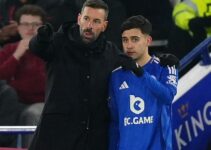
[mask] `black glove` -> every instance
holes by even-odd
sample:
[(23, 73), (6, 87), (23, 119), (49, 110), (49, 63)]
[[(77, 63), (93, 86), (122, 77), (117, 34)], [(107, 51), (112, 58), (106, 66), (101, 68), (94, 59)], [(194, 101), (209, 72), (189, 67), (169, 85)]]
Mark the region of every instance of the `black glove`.
[(170, 67), (175, 65), (176, 68), (180, 67), (179, 66), (179, 60), (175, 55), (168, 53), (164, 54), (158, 54), (157, 56), (160, 60), (160, 65), (166, 67), (166, 66), (170, 66)]
[(193, 30), (196, 28), (201, 27), (202, 28), (207, 27), (211, 27), (211, 16), (207, 16), (209, 17), (198, 17), (194, 18), (189, 21), (189, 27), (192, 31)]
[(50, 42), (52, 38), (53, 33), (54, 29), (53, 31), (53, 27), (50, 23), (46, 23), (46, 24), (40, 27), (37, 32), (38, 32), (37, 37), (40, 42)]
[(193, 44), (196, 46), (197, 45), (204, 40), (207, 36), (206, 27), (211, 27), (211, 17), (198, 17), (191, 19), (189, 22), (189, 27), (193, 34)]
[(123, 66), (121, 67), (125, 70), (131, 70), (134, 74), (138, 76), (142, 76), (144, 72), (141, 66), (140, 66), (130, 57), (124, 54), (120, 54), (119, 57), (118, 65), (121, 66)]

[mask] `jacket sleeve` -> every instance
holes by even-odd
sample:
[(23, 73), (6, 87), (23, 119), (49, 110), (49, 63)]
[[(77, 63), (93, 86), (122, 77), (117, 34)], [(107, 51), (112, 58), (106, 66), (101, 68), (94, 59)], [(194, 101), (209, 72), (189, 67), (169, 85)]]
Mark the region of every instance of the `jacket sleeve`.
[(174, 8), (173, 11), (173, 19), (176, 25), (184, 30), (189, 30), (189, 22), (191, 19), (196, 17), (196, 13), (193, 7), (190, 6), (195, 5), (190, 1), (189, 0), (190, 4), (189, 6), (187, 3), (183, 2), (178, 3)]
[(35, 36), (34, 36), (31, 40), (29, 44), (29, 47), (30, 51), (31, 51), (36, 55), (41, 58), (45, 61), (49, 61), (53, 59), (54, 53), (53, 42), (54, 38), (50, 41), (46, 42), (40, 41), (37, 35)]
[(174, 66), (172, 67), (168, 67), (170, 66), (163, 68), (161, 75), (160, 74), (160, 79), (156, 79), (152, 77), (149, 73), (145, 71), (143, 77), (140, 77), (145, 79), (145, 84), (155, 96), (156, 97), (164, 103), (167, 104), (171, 104), (175, 95), (176, 95), (177, 91), (178, 75), (178, 71)]
[(110, 81), (109, 92), (109, 98), (108, 105), (110, 110), (111, 116), (111, 118), (109, 126), (109, 150), (118, 150), (119, 133), (119, 126), (118, 122), (119, 122), (117, 106), (115, 97), (112, 86), (112, 81)]
[(15, 47), (12, 47), (9, 45), (5, 46), (0, 52), (0, 80), (9, 80), (14, 76), (18, 69), (19, 63), (19, 61), (15, 59), (15, 57), (13, 55), (14, 50), (13, 48)]

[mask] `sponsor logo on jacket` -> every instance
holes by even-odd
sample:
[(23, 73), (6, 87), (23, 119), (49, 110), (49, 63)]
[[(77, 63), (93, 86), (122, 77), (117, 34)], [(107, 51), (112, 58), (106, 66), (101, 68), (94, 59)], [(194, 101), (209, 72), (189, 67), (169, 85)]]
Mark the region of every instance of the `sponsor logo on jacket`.
[[(144, 112), (145, 108), (145, 103), (143, 99), (139, 97), (135, 97), (134, 95), (130, 95), (130, 111), (137, 115), (142, 114), (140, 113)], [(125, 117), (124, 120), (124, 126), (133, 125), (149, 124), (153, 123), (153, 116), (145, 116), (139, 117), (141, 116), (137, 116), (135, 117)]]

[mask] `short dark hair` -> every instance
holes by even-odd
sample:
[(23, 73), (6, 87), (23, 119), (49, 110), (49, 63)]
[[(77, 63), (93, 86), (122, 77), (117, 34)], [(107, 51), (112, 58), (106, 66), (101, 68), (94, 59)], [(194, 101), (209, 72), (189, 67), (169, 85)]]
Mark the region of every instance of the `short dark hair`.
[(89, 7), (99, 9), (104, 9), (105, 11), (106, 17), (105, 15), (106, 19), (107, 19), (109, 11), (108, 5), (102, 0), (86, 0), (83, 4), (81, 11), (82, 12), (83, 11), (85, 7)]
[(149, 20), (144, 17), (141, 15), (136, 15), (138, 16), (133, 16), (124, 21), (121, 26), (121, 32), (122, 34), (125, 30), (129, 30), (135, 28), (140, 29), (143, 34), (147, 34), (150, 35), (152, 30), (152, 26)]
[(47, 16), (46, 12), (40, 7), (36, 5), (33, 5), (28, 4), (24, 5), (20, 8), (19, 8), (15, 14), (15, 19), (19, 24), (21, 16), (24, 15), (40, 16), (43, 23), (44, 24), (46, 22)]

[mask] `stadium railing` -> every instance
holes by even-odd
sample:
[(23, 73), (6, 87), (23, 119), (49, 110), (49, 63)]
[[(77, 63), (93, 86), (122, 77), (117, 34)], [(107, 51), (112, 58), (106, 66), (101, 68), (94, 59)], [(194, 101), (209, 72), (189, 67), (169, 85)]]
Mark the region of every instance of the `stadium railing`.
[(198, 45), (189, 53), (183, 58), (181, 59), (180, 64), (179, 71), (181, 71), (187, 66), (197, 57), (200, 55), (201, 55), (202, 61), (202, 65), (207, 65), (211, 64), (211, 59), (209, 55), (209, 52), (211, 52), (211, 37), (209, 38), (208, 38), (203, 41)]
[(31, 134), (35, 132), (36, 128), (36, 126), (0, 126), (0, 134), (15, 134), (19, 135), (17, 137), (17, 148), (21, 148), (22, 146), (22, 135), (25, 134)]

